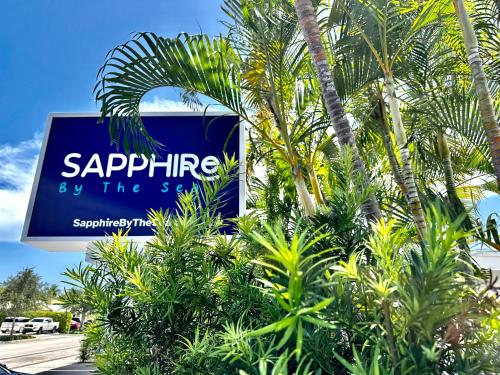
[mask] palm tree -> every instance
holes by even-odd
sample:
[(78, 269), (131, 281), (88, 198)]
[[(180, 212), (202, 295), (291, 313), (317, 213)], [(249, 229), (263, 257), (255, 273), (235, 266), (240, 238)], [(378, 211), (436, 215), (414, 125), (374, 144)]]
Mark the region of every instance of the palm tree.
[(381, 85), (376, 82), (375, 84), (375, 88), (370, 94), (372, 102), (371, 104), (373, 108), (372, 116), (379, 124), (378, 128), (381, 135), (385, 150), (393, 176), (402, 193), (406, 196), (406, 188), (401, 171), (401, 167), (394, 151), (393, 144), (389, 127), (389, 122), (387, 113), (385, 99), (384, 101)]
[[(353, 59), (364, 58), (367, 53), (375, 60), (382, 75), (385, 94), (393, 126), (393, 130), (401, 161), (401, 173), (404, 186), (404, 193), (420, 239), (425, 238), (426, 226), (425, 214), (420, 200), (413, 169), (409, 146), (410, 142), (407, 137), (400, 106), (400, 102), (396, 90), (396, 69), (407, 57), (411, 51), (416, 37), (424, 30), (436, 26), (442, 10), (439, 4), (432, 0), (416, 4), (411, 2), (407, 4), (388, 0), (340, 0), (332, 12), (342, 11), (345, 17), (339, 17), (342, 22), (339, 33), (338, 47), (334, 46), (339, 54), (347, 54)], [(396, 171), (395, 164), (392, 170)]]
[(47, 297), (47, 301), (49, 304), (60, 295), (60, 289), (58, 285), (56, 284), (52, 284), (47, 288), (46, 293)]
[[(438, 132), (436, 141), (437, 141), (439, 156), (441, 157), (444, 171), (445, 179), (445, 185), (448, 198), (452, 207), (454, 207), (457, 213), (458, 214), (462, 214), (467, 213), (464, 206), (458, 195), (455, 184), (455, 179), (450, 150), (447, 139), (447, 136), (442, 132)], [(469, 227), (468, 229), (472, 229), (470, 224), (470, 220), (466, 220)]]
[[(101, 103), (101, 117), (110, 116), (109, 127), (112, 140), (117, 143), (122, 142), (126, 151), (132, 149), (137, 153), (151, 154), (156, 152), (158, 145), (145, 128), (139, 115), (139, 104), (143, 96), (150, 90), (164, 86), (180, 88), (185, 93), (182, 97), (192, 104), (198, 102), (195, 97), (200, 94), (236, 113), (257, 132), (262, 141), (279, 153), (289, 166), (301, 207), (307, 216), (314, 214), (316, 207), (308, 188), (306, 162), (309, 158), (303, 154), (293, 139), (294, 125), (297, 121), (295, 107), (296, 99), (301, 93), (300, 88), (307, 84), (309, 67), (301, 44), (297, 41), (298, 27), (289, 3), (281, 1), (261, 1), (225, 0), (223, 8), (232, 21), (228, 25), (228, 35), (211, 40), (206, 34), (191, 36), (182, 34), (174, 38), (164, 38), (151, 33), (139, 33), (130, 41), (113, 49), (99, 73), (99, 80), (95, 89), (96, 100)], [(315, 95), (309, 95), (305, 104), (306, 112), (316, 111), (317, 101)], [(308, 133), (313, 133), (315, 124), (307, 123)], [(303, 118), (310, 118), (310, 113), (304, 113)], [(319, 186), (313, 181), (314, 190)], [(313, 180), (315, 174), (309, 174)]]
[[(413, 134), (415, 149), (414, 156), (417, 176), (427, 188), (436, 189), (436, 196), (440, 196), (444, 186), (447, 198), (443, 202), (447, 205), (452, 218), (463, 217), (463, 228), (468, 231), (473, 228), (469, 213), (460, 198), (466, 190), (464, 184), (466, 180), (483, 175), (488, 177), (494, 175), (485, 134), (481, 126), (478, 102), (477, 98), (469, 92), (470, 82), (462, 63), (448, 43), (448, 38), (442, 36), (450, 32), (447, 27), (429, 29), (415, 40), (412, 52), (399, 73), (404, 83), (406, 114)], [(477, 184), (473, 189), (480, 191), (485, 188)]]
[[(315, 69), (327, 111), (332, 123), (339, 142), (341, 146), (349, 146), (353, 151), (353, 162), (356, 169), (363, 178), (363, 183), (366, 188), (369, 184), (365, 166), (359, 155), (352, 130), (343, 108), (335, 87), (327, 55), (321, 37), (315, 9), (311, 0), (295, 0), (295, 7), (302, 32), (306, 41)], [(368, 220), (373, 221), (382, 217), (379, 205), (374, 195), (371, 195), (370, 199), (362, 205)]]
[(472, 71), (472, 75), (474, 84), (479, 101), (479, 106), (481, 114), (483, 126), (486, 133), (492, 157), (492, 161), (495, 171), (498, 189), (500, 190), (500, 128), (497, 121), (498, 117), (495, 111), (486, 76), (483, 69), (482, 60), (480, 54), (478, 40), (465, 6), (464, 0), (453, 0), (453, 3), (458, 21), (461, 29), (470, 67)]

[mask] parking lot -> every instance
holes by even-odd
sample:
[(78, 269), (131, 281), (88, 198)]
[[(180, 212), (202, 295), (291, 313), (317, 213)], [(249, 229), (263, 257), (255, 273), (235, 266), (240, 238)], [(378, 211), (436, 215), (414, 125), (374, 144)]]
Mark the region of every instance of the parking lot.
[[(63, 374), (62, 369), (66, 366), (74, 364), (78, 362), (79, 351), (80, 343), (83, 338), (82, 334), (44, 334), (40, 335), (35, 335), (35, 339), (30, 339), (8, 342), (0, 342), (0, 363), (4, 363), (11, 369), (30, 374), (37, 374), (46, 373), (46, 371), (57, 369), (57, 374)], [(89, 373), (86, 367), (78, 369), (70, 368), (71, 373), (78, 374), (85, 374)], [(55, 372), (47, 372), (50, 374)]]

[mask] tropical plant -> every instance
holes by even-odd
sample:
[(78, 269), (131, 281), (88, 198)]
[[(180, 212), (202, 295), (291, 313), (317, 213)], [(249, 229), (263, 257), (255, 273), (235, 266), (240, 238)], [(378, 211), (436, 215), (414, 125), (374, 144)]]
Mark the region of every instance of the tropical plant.
[[(483, 124), (489, 145), (496, 176), (498, 189), (500, 190), (500, 128), (498, 122), (498, 117), (493, 102), (485, 73), (484, 73), (482, 60), (480, 54), (478, 40), (466, 8), (464, 0), (453, 0), (453, 3), (457, 17), (459, 23), (462, 31), (464, 43), (467, 51), (469, 65), (471, 66), (473, 80), (477, 95)], [(498, 5), (491, 2), (490, 6), (498, 9)]]
[[(352, 130), (336, 90), (329, 63), (328, 56), (323, 45), (317, 18), (316, 12), (311, 0), (295, 0), (295, 6), (299, 22), (311, 56), (320, 85), (327, 111), (335, 130), (339, 142), (341, 146), (348, 146), (352, 148), (353, 152), (353, 162), (357, 170), (362, 177), (363, 181), (362, 188), (367, 188), (369, 184), (364, 164), (359, 155)], [(381, 218), (380, 208), (374, 194), (364, 204), (364, 209), (368, 219), (373, 221)]]
[(144, 128), (139, 113), (139, 101), (148, 91), (161, 86), (178, 87), (184, 91), (183, 99), (192, 104), (200, 103), (194, 99), (201, 94), (241, 116), (260, 136), (265, 143), (277, 151), (288, 164), (297, 190), (297, 195), (303, 209), (309, 215), (314, 212), (314, 203), (309, 195), (302, 171), (299, 155), (291, 140), (291, 128), (294, 120), (290, 118), (298, 76), (304, 65), (302, 50), (294, 42), (296, 35), (296, 26), (283, 10), (283, 2), (255, 2), (227, 0), (222, 7), (232, 20), (227, 37), (210, 38), (206, 35), (191, 36), (182, 34), (174, 38), (163, 38), (151, 33), (140, 33), (132, 40), (112, 50), (100, 71), (100, 79), (95, 88), (96, 99), (101, 103), (101, 116), (110, 116), (109, 126), (111, 137), (117, 143), (123, 142), (125, 149), (148, 154), (155, 152), (158, 146)]
[(370, 54), (377, 64), (383, 76), (383, 82), (392, 120), (395, 139), (398, 147), (402, 165), (402, 181), (404, 185), (404, 192), (420, 238), (425, 238), (425, 216), (418, 192), (410, 157), (409, 142), (403, 122), (400, 106), (395, 85), (395, 70), (412, 52), (417, 36), (431, 27), (435, 27), (446, 8), (443, 4), (436, 1), (429, 1), (418, 3), (405, 3), (386, 0), (377, 0), (359, 1), (339, 1), (339, 6), (331, 11), (336, 11), (340, 8), (347, 18), (341, 18), (342, 26), (336, 48), (348, 54)]
[[(291, 226), (268, 225), (253, 214), (235, 220), (240, 232), (226, 238), (219, 230), (228, 224), (214, 213), (223, 199), (218, 195), (230, 183), (235, 164), (228, 159), (220, 168), (221, 177), (180, 196), (177, 212), (151, 212), (150, 217), (156, 224), (155, 237), (141, 250), (121, 232), (96, 246), (95, 265), (81, 266), (66, 273), (71, 284), (82, 289), (82, 298), (96, 312), (97, 320), (86, 329), (86, 351), (94, 354), (98, 369), (103, 373), (244, 374), (378, 373), (425, 373), (431, 371), (452, 373), (490, 371), (496, 367), (499, 327), (494, 322), (499, 312), (491, 285), (483, 286), (480, 278), (475, 277), (468, 256), (456, 246), (463, 235), (460, 220), (452, 222), (435, 209), (427, 215), (428, 230), (424, 248), (414, 241), (405, 227), (396, 227), (394, 221), (372, 224), (372, 234), (367, 231), (357, 234), (341, 211), (334, 221), (320, 225), (321, 217), (312, 222), (305, 218), (290, 222)], [(345, 211), (362, 217), (360, 206), (367, 197), (357, 197), (350, 178), (354, 172), (349, 151), (336, 161), (333, 172), (340, 183), (328, 196), (352, 207)]]
[[(96, 99), (101, 103), (102, 118), (108, 115), (111, 139), (118, 144), (123, 143), (125, 150), (148, 154), (155, 153), (158, 145), (149, 135), (140, 118), (139, 105), (142, 97), (150, 90), (163, 86), (176, 87), (183, 90), (182, 98), (190, 105), (199, 106), (201, 102), (196, 95), (204, 95), (214, 102), (240, 115), (256, 135), (260, 147), (278, 155), (288, 166), (302, 211), (309, 217), (316, 211), (316, 205), (324, 203), (316, 171), (317, 150), (325, 140), (326, 129), (329, 125), (317, 85), (311, 78), (311, 65), (299, 33), (296, 16), (291, 2), (276, 0), (271, 1), (225, 0), (222, 8), (231, 20), (226, 23), (228, 34), (212, 40), (206, 35), (189, 36), (184, 33), (175, 38), (164, 38), (151, 33), (140, 33), (132, 40), (112, 50), (100, 71), (95, 90)], [(335, 120), (336, 134), (340, 143), (349, 145), (354, 148), (356, 168), (365, 176), (365, 187), (368, 183), (362, 160), (357, 157), (356, 146), (345, 115), (340, 123), (337, 115), (330, 111)], [(377, 218), (381, 216), (377, 203), (372, 196), (364, 208), (368, 216)], [(308, 190), (312, 189), (316, 204)], [(335, 111), (342, 110), (337, 102)]]
[(353, 282), (364, 294), (356, 303), (371, 323), (370, 327), (361, 320), (358, 331), (366, 338), (364, 350), (374, 350), (387, 355), (387, 368), (399, 373), (458, 373), (466, 368), (472, 373), (493, 371), (498, 365), (493, 357), (488, 362), (480, 358), (469, 357), (465, 354), (476, 350), (479, 343), (493, 354), (499, 338), (496, 328), (488, 327), (489, 334), (476, 336), (478, 326), (487, 322), (495, 315), (495, 298), (486, 297), (488, 288), (473, 290), (466, 285), (480, 285), (481, 281), (472, 276), (471, 263), (457, 247), (458, 242), (464, 234), (460, 230), (460, 220), (452, 222), (435, 210), (427, 214), (428, 230), (425, 247), (420, 247), (406, 243), (404, 229), (395, 230), (393, 223), (381, 224), (374, 228), (374, 233), (369, 242), (369, 248), (375, 261), (374, 265), (365, 265), (360, 254), (354, 254), (349, 260), (335, 267), (338, 276), (347, 282)]
[(61, 294), (62, 300), (59, 304), (68, 310), (73, 314), (79, 314), (81, 317), (81, 322), (80, 329), (85, 328), (87, 314), (92, 312), (92, 308), (87, 304), (83, 294), (83, 290), (73, 287), (69, 288), (65, 288), (63, 294)]
[(203, 181), (203, 189), (194, 189), (179, 196), (178, 211), (170, 213), (159, 211), (150, 213), (150, 218), (155, 224), (155, 238), (142, 250), (122, 233), (115, 234), (112, 239), (96, 244), (95, 254), (96, 264), (75, 268), (66, 272), (69, 284), (83, 290), (77, 301), (72, 300), (73, 293), (63, 295), (63, 302), (68, 305), (84, 303), (92, 308), (98, 318), (86, 330), (87, 350), (95, 353), (97, 367), (104, 373), (134, 373), (151, 365), (161, 366), (163, 373), (171, 373), (181, 359), (179, 355), (182, 351), (181, 336), (192, 340), (197, 330), (213, 330), (221, 326), (228, 317), (235, 320), (243, 314), (254, 314), (255, 299), (263, 299), (257, 291), (253, 291), (249, 284), (254, 279), (248, 258), (241, 258), (238, 239), (228, 239), (221, 231), (229, 224), (216, 214), (218, 205), (223, 203), (224, 197), (220, 195), (234, 177), (236, 163), (228, 158), (220, 168), (220, 178), (210, 183)]

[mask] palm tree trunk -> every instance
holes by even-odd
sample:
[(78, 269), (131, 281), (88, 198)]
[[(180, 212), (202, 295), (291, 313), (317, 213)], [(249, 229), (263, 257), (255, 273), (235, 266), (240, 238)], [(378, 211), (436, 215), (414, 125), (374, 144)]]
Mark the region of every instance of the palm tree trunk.
[(478, 41), (476, 36), (470, 19), (465, 8), (464, 0), (453, 0), (453, 2), (462, 32), (465, 46), (467, 51), (469, 64), (471, 68), (480, 111), (483, 124), (488, 141), (492, 157), (492, 161), (496, 175), (498, 188), (500, 191), (500, 128), (498, 124), (486, 76), (483, 70), (482, 63), (479, 53)]
[(312, 188), (315, 199), (317, 204), (324, 204), (325, 202), (323, 198), (323, 194), (322, 194), (318, 179), (313, 163), (310, 160), (306, 165), (306, 170), (307, 168), (309, 178)]
[(460, 215), (465, 214), (463, 225), (465, 230), (471, 230), (473, 226), (465, 208), (457, 193), (455, 185), (454, 173), (450, 153), (446, 136), (443, 133), (439, 132), (437, 136), (438, 147), (443, 163), (446, 190), (448, 199), (453, 210), (454, 219)]
[(299, 202), (304, 211), (305, 216), (309, 217), (314, 215), (316, 211), (316, 206), (310, 195), (300, 167), (297, 163), (296, 165), (292, 167), (292, 174)]
[(316, 211), (316, 207), (312, 199), (304, 179), (301, 168), (301, 164), (297, 153), (290, 141), (287, 126), (281, 121), (272, 99), (268, 96), (267, 100), (268, 108), (271, 112), (276, 126), (284, 142), (287, 156), (287, 162), (290, 168), (295, 186), (300, 207), (302, 208), (305, 216), (310, 217), (314, 215)]
[(402, 121), (398, 100), (396, 96), (392, 74), (386, 72), (384, 82), (389, 106), (392, 118), (396, 142), (400, 151), (402, 166), (402, 172), (404, 184), (407, 190), (406, 197), (420, 240), (424, 241), (426, 230), (426, 218), (420, 201), (411, 164), (410, 155), (408, 147), (408, 142)]
[(395, 154), (391, 137), (386, 110), (385, 103), (382, 96), (382, 93), (379, 87), (377, 87), (377, 102), (378, 110), (375, 115), (377, 120), (380, 124), (380, 132), (382, 136), (382, 140), (384, 145), (391, 169), (393, 175), (395, 180), (404, 196), (406, 197), (407, 189), (404, 182), (401, 172), (401, 168)]
[[(316, 16), (316, 12), (312, 4), (311, 0), (295, 0), (295, 5), (297, 16), (313, 62), (320, 85), (326, 108), (333, 125), (339, 142), (342, 147), (349, 146), (353, 149), (353, 161), (355, 168), (362, 177), (364, 186), (368, 188), (369, 182), (365, 166), (359, 155), (358, 149), (354, 139), (353, 133), (335, 88), (326, 53), (321, 37)], [(363, 203), (363, 209), (368, 221), (376, 221), (382, 217), (379, 205), (373, 194), (367, 201)]]

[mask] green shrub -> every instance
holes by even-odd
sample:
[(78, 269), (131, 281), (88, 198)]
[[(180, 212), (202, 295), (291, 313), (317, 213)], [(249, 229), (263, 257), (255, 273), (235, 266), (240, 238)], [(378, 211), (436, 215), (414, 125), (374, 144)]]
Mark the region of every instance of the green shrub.
[(33, 339), (36, 337), (32, 335), (11, 335), (13, 336), (8, 335), (6, 336), (0, 336), (0, 342), (14, 341), (19, 340), (29, 339)]
[(69, 332), (72, 315), (70, 312), (58, 312), (42, 310), (38, 310), (34, 311), (25, 312), (25, 316), (30, 318), (30, 319), (38, 317), (43, 317), (52, 318), (55, 322), (59, 322), (59, 332), (64, 333)]
[(1, 310), (0, 311), (0, 323), (4, 321), (4, 320), (8, 315), (7, 313)]
[[(193, 192), (180, 195), (177, 213), (152, 212), (150, 218), (155, 224), (155, 236), (142, 250), (120, 232), (108, 240), (97, 244), (94, 264), (66, 270), (71, 283), (83, 291), (72, 301), (73, 294), (65, 295), (68, 305), (84, 303), (92, 308), (98, 318), (84, 330), (86, 339), (82, 354), (85, 358), (93, 354), (97, 368), (104, 374), (205, 374), (209, 375), (320, 374), (468, 374), (491, 373), (499, 366), (500, 330), (498, 326), (498, 303), (493, 292), (474, 276), (472, 262), (457, 244), (466, 235), (460, 231), (460, 221), (452, 221), (436, 209), (430, 209), (427, 219), (428, 231), (424, 244), (418, 243), (406, 227), (397, 226), (394, 220), (381, 221), (360, 232), (350, 230), (350, 223), (335, 224), (337, 238), (333, 240), (329, 227), (304, 218), (294, 221), (293, 226), (271, 225), (256, 216), (244, 216), (235, 221), (241, 232), (232, 236), (221, 235), (220, 230), (226, 223), (215, 214), (214, 208), (219, 202), (216, 194), (227, 182), (227, 172), (211, 185), (204, 186), (203, 195)], [(347, 220), (355, 222), (358, 204), (353, 196), (348, 205), (353, 212)], [(340, 217), (325, 215), (338, 221)]]

